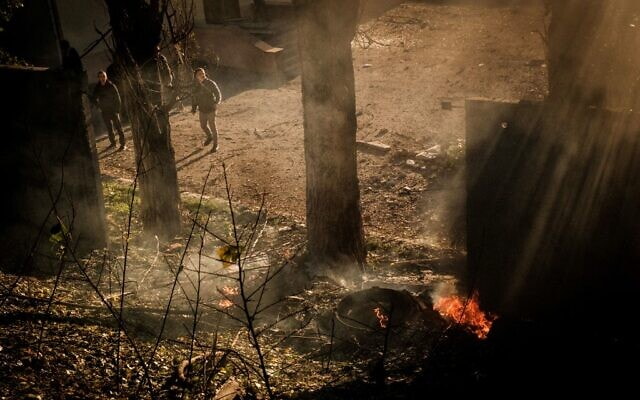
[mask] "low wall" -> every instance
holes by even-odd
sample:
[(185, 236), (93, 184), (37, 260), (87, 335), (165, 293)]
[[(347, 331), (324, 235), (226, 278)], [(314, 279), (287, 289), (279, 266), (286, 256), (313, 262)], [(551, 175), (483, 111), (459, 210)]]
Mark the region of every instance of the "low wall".
[(627, 309), (638, 304), (635, 294), (640, 287), (640, 135), (640, 115), (592, 109), (560, 109), (551, 104), (535, 103), (503, 103), (469, 99), (466, 103), (467, 167), (467, 229), (468, 263), (472, 281), (476, 283), (484, 307), (502, 314), (525, 316), (546, 313), (613, 311), (617, 308)]
[(277, 74), (278, 70), (276, 57), (282, 49), (273, 47), (244, 30), (236, 26), (210, 25), (204, 28), (197, 28), (194, 30), (197, 40), (205, 55), (210, 54), (212, 59), (217, 58), (221, 66), (256, 72), (266, 74)]
[(71, 75), (64, 71), (36, 68), (0, 67), (0, 81), (5, 99), (0, 115), (5, 127), (3, 131), (3, 145), (0, 150), (0, 180), (6, 189), (0, 205), (5, 217), (0, 229), (2, 240), (0, 244), (0, 268), (15, 270), (25, 269), (34, 270), (46, 268), (55, 254), (50, 240), (51, 230), (57, 223), (56, 214), (70, 231), (78, 254), (106, 246), (105, 217), (99, 170), (93, 132), (87, 121), (88, 100), (82, 93), (87, 77)]

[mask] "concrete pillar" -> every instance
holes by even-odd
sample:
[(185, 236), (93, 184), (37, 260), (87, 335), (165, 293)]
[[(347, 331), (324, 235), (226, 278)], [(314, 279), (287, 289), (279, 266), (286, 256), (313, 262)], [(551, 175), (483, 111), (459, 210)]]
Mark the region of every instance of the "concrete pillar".
[(105, 218), (101, 183), (93, 133), (87, 118), (88, 102), (82, 92), (86, 76), (70, 75), (67, 71), (36, 68), (0, 67), (0, 84), (10, 98), (0, 110), (0, 116), (5, 126), (3, 130), (3, 145), (0, 149), (0, 181), (8, 189), (2, 197), (1, 206), (5, 217), (0, 229), (0, 267), (17, 270), (27, 273), (46, 268), (52, 257), (54, 245), (50, 242), (51, 230), (58, 222), (58, 216), (70, 232), (78, 255), (106, 246)]
[(477, 285), (483, 306), (504, 315), (526, 316), (554, 313), (612, 313), (637, 307), (639, 301), (635, 295), (640, 287), (640, 274), (636, 266), (640, 263), (640, 126), (640, 115), (599, 110), (576, 106), (570, 118), (553, 108), (555, 103), (519, 104), (471, 100), (466, 102), (468, 192), (467, 211), (468, 239), (468, 262), (472, 282)]

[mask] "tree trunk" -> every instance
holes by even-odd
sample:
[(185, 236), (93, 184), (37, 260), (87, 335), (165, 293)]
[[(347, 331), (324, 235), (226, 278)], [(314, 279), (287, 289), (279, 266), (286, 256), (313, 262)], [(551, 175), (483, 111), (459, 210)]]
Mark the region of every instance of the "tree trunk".
[(169, 240), (178, 233), (180, 229), (179, 193), (174, 151), (171, 143), (170, 126), (168, 118), (168, 111), (153, 104), (141, 104), (131, 96), (127, 96), (127, 103), (130, 113), (136, 159), (141, 199), (141, 208), (140, 212), (145, 232), (157, 236), (162, 240)]
[(366, 254), (360, 208), (359, 187), (357, 174), (355, 96), (354, 77), (351, 48), (351, 41), (354, 37), (358, 14), (358, 1), (330, 0), (300, 0), (294, 2), (299, 25), (298, 35), (302, 74), (302, 97), (304, 113), (304, 125), (306, 176), (308, 251), (311, 259), (320, 264), (329, 266), (336, 272), (345, 272), (364, 265)]
[(131, 124), (141, 197), (141, 216), (145, 232), (166, 241), (179, 232), (180, 228), (179, 195), (174, 152), (171, 142), (168, 108), (163, 104), (158, 66), (155, 59), (156, 49), (161, 41), (163, 15), (161, 2), (140, 0), (105, 0), (108, 7), (115, 44), (115, 61), (123, 71), (120, 87)]

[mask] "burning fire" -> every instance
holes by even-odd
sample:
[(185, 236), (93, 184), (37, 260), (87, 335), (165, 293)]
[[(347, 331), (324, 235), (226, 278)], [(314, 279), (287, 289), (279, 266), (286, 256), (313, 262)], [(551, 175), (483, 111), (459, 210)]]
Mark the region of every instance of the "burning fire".
[(478, 293), (474, 292), (472, 298), (467, 301), (459, 296), (455, 295), (445, 297), (441, 297), (434, 302), (434, 310), (438, 311), (442, 316), (449, 320), (466, 325), (481, 339), (485, 339), (487, 336), (496, 317), (488, 316), (480, 309), (478, 301)]
[(383, 312), (380, 307), (378, 307), (373, 310), (375, 314), (381, 328), (386, 328), (388, 324), (389, 319)]

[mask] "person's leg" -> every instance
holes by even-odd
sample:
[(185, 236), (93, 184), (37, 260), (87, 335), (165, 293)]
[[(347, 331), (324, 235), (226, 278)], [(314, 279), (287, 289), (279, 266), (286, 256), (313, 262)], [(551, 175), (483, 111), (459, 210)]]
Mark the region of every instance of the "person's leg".
[(112, 121), (114, 126), (118, 133), (119, 138), (120, 148), (124, 148), (125, 146), (125, 139), (123, 130), (120, 118), (118, 112), (113, 115)]
[(111, 120), (112, 116), (108, 113), (102, 112), (102, 117), (105, 125), (107, 129), (108, 136), (110, 143), (111, 147), (115, 146), (116, 143)]
[(218, 132), (216, 122), (216, 109), (215, 109), (210, 113), (208, 115), (208, 120), (210, 129), (212, 133), (212, 150), (216, 152), (218, 145)]
[(209, 113), (203, 113), (201, 110), (199, 113), (199, 119), (201, 128), (205, 134), (206, 138), (204, 145), (206, 145), (210, 143), (212, 139), (212, 134), (211, 130), (209, 126)]

